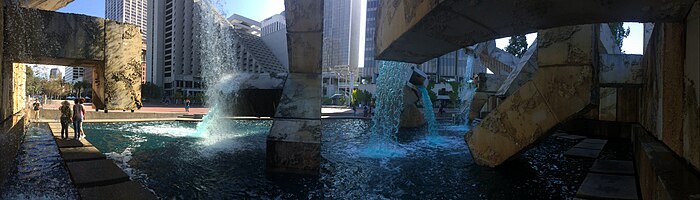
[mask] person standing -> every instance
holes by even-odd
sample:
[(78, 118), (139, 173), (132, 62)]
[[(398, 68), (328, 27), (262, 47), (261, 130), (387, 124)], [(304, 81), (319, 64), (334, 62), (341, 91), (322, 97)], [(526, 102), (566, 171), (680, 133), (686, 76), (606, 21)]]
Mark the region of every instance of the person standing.
[(41, 105), (40, 101), (37, 99), (33, 105), (33, 109), (35, 112), (35, 120), (39, 120)]
[(68, 127), (70, 126), (72, 115), (71, 111), (70, 104), (68, 101), (64, 101), (63, 100), (62, 105), (59, 109), (61, 113), (60, 121), (61, 125), (61, 138), (65, 140), (69, 138), (68, 131)]
[(185, 103), (185, 108), (186, 112), (190, 113), (188, 112), (190, 112), (191, 102), (189, 99), (186, 99), (184, 103)]
[(85, 118), (85, 110), (83, 104), (86, 101), (82, 98), (74, 100), (76, 102), (73, 108), (73, 122), (75, 134), (74, 135), (74, 139), (78, 140), (83, 135), (84, 135), (82, 131), (82, 123)]

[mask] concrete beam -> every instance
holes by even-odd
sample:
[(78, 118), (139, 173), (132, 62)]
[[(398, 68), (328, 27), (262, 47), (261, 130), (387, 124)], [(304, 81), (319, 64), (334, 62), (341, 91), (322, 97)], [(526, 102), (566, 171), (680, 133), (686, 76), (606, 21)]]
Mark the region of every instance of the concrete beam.
[(68, 4), (74, 1), (75, 0), (20, 0), (20, 5), (21, 7), (37, 9), (50, 11), (54, 11), (64, 7)]
[(674, 1), (660, 0), (639, 1), (635, 0), (601, 1), (587, 1), (549, 0), (545, 2), (529, 0), (511, 0), (489, 1), (461, 0), (423, 0), (421, 1), (381, 1), (377, 17), (378, 21), (375, 52), (378, 60), (390, 60), (414, 63), (422, 63), (428, 60), (463, 47), (490, 40), (514, 35), (535, 32), (539, 29), (543, 29), (573, 25), (627, 21), (646, 22), (676, 22), (684, 20), (695, 0), (678, 0)]

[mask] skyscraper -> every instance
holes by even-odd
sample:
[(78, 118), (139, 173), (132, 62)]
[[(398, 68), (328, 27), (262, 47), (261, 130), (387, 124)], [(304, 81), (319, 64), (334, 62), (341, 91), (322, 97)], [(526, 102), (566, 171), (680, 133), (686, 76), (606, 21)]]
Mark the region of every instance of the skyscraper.
[(378, 69), (378, 61), (375, 60), (375, 52), (374, 48), (375, 46), (376, 24), (376, 16), (379, 5), (379, 0), (367, 0), (366, 17), (365, 40), (365, 47), (363, 75), (363, 79), (374, 81), (379, 72)]
[(251, 19), (237, 14), (232, 14), (227, 20), (237, 29), (242, 30), (250, 34), (260, 37), (261, 35), (261, 23), (257, 21)]
[(348, 65), (354, 68), (358, 67), (360, 37), (361, 11), (361, 0), (325, 0), (324, 5), (323, 57), (322, 66), (325, 70), (337, 66)]
[(121, 22), (133, 24), (139, 26), (141, 30), (143, 43), (142, 44), (142, 63), (141, 61), (142, 69), (142, 82), (147, 82), (146, 75), (147, 71), (146, 66), (146, 57), (145, 59), (146, 51), (147, 29), (147, 10), (148, 6), (147, 4), (147, 0), (105, 0), (105, 18)]

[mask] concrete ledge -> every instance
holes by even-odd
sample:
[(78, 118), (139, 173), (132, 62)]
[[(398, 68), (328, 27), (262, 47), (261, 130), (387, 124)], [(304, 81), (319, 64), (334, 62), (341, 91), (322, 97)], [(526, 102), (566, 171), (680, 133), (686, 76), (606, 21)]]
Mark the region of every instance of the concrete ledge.
[[(88, 141), (84, 139), (76, 140), (68, 140), (56, 139), (57, 146), (60, 148), (65, 148), (84, 147), (92, 147), (93, 145)], [(72, 136), (69, 137), (72, 138)]]
[(66, 165), (71, 175), (74, 184), (79, 188), (101, 186), (119, 183), (129, 181), (128, 175), (126, 174), (110, 160), (95, 160), (91, 161), (69, 162)]
[(635, 176), (610, 175), (591, 173), (589, 173), (578, 190), (576, 196), (581, 198), (592, 199), (618, 199), (633, 200), (638, 198)]
[(639, 181), (642, 199), (696, 199), (700, 198), (700, 179), (698, 176), (698, 172), (693, 170), (688, 164), (677, 156), (666, 146), (654, 138), (645, 130), (641, 128), (636, 128), (633, 139), (633, 145), (637, 174), (639, 174)]
[(128, 199), (137, 199), (139, 200), (156, 199), (155, 195), (144, 188), (140, 184), (130, 181), (125, 182), (106, 186), (93, 187), (89, 188), (84, 188), (78, 189), (79, 194), (82, 200), (95, 200)]

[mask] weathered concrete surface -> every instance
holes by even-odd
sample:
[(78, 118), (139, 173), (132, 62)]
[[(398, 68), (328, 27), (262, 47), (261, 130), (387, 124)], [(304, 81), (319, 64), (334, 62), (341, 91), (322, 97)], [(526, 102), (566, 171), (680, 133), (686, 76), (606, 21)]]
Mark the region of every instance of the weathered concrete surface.
[(39, 9), (43, 10), (54, 11), (64, 7), (68, 4), (74, 1), (75, 0), (20, 0), (19, 2), (21, 7)]
[(585, 1), (551, 0), (546, 2), (514, 0), (496, 1), (448, 0), (418, 0), (416, 1), (381, 1), (377, 19), (376, 45), (375, 50), (378, 59), (420, 63), (466, 46), (494, 39), (520, 34), (534, 32), (540, 29), (583, 24), (627, 21), (650, 22), (664, 22), (683, 21), (695, 0), (678, 0), (674, 1), (654, 0), (640, 2), (635, 0), (603, 1)]
[(141, 49), (142, 41), (141, 32), (138, 26), (129, 24), (125, 24), (110, 20), (106, 20), (105, 25), (106, 45), (105, 50), (104, 75), (99, 74), (97, 75), (105, 77), (105, 88), (103, 94), (96, 93), (97, 97), (103, 97), (105, 105), (103, 109), (118, 110), (136, 110), (142, 106), (141, 97), (141, 80), (144, 75), (141, 66)]
[(600, 61), (599, 80), (601, 84), (642, 84), (644, 71), (642, 65), (642, 55), (616, 54), (600, 54)]
[(684, 77), (683, 108), (683, 156), (694, 166), (696, 170), (700, 171), (700, 2), (696, 2), (692, 10), (686, 20), (686, 25)]
[[(509, 74), (507, 79), (506, 79), (498, 90), (495, 95), (502, 98), (506, 98), (511, 95), (534, 76), (538, 69), (537, 60), (538, 56), (537, 45), (531, 45), (526, 52), (521, 58), (520, 62), (516, 66), (513, 71)], [(537, 44), (537, 40), (535, 40), (533, 44)]]
[(235, 100), (231, 104), (230, 108), (233, 116), (247, 116), (268, 117), (272, 117), (274, 116), (281, 97), (283, 88), (287, 77), (287, 73), (267, 73), (259, 74), (250, 74), (240, 75), (246, 77), (241, 83), (239, 91), (235, 96)]
[(323, 17), (323, 1), (313, 0), (299, 0), (295, 1), (285, 0), (288, 39), (289, 65), (289, 73), (283, 89), (281, 100), (276, 112), (274, 122), (267, 138), (267, 157), (266, 161), (267, 171), (272, 172), (307, 174), (319, 174), (320, 165), (321, 129), (320, 111), (321, 105), (321, 73)]
[(599, 155), (601, 151), (600, 149), (596, 149), (578, 148), (572, 148), (568, 150), (562, 155), (573, 157), (592, 158), (597, 158)]
[(501, 75), (480, 73), (478, 76), (477, 87), (470, 105), (470, 110), (469, 119), (472, 120), (476, 118), (480, 113), (485, 104), (486, 104), (499, 89), (504, 82), (509, 76), (505, 75)]
[(576, 194), (576, 197), (596, 199), (619, 199), (630, 200), (639, 199), (637, 192), (637, 184), (634, 176), (616, 175), (610, 175), (593, 173), (589, 173), (584, 180), (582, 184), (579, 188)]
[(98, 160), (74, 162), (70, 162), (66, 163), (66, 166), (71, 175), (71, 179), (76, 186), (80, 188), (85, 187), (93, 187), (114, 184), (124, 182), (129, 180), (128, 174), (126, 174), (110, 160), (103, 159), (105, 160)]
[(82, 200), (118, 200), (135, 199), (141, 200), (158, 199), (155, 195), (144, 188), (139, 184), (132, 181), (125, 182), (111, 185), (94, 187), (88, 188), (79, 188), (78, 192)]
[(497, 166), (520, 152), (535, 142), (559, 122), (570, 119), (581, 113), (585, 113), (591, 104), (591, 89), (596, 78), (593, 73), (593, 57), (598, 51), (592, 47), (595, 36), (595, 25), (582, 25), (545, 30), (538, 32), (538, 62), (539, 70), (535, 76), (510, 97), (504, 100), (502, 104), (469, 133), (464, 137), (477, 164), (489, 166)]
[(633, 138), (633, 151), (637, 173), (639, 178), (639, 183), (642, 199), (697, 199), (700, 194), (700, 178), (686, 163), (675, 156), (671, 149), (657, 140), (648, 132), (641, 128), (637, 128)]
[(684, 88), (684, 61), (685, 51), (684, 46), (685, 24), (681, 23), (658, 23), (656, 24), (645, 53), (643, 62), (644, 70), (644, 84), (641, 97), (642, 97), (641, 115), (640, 122), (643, 126), (672, 149), (676, 153), (681, 156), (683, 155), (683, 107), (684, 103), (683, 92), (680, 88)]
[(605, 121), (616, 121), (617, 117), (617, 88), (601, 87), (599, 92), (600, 96), (600, 99), (598, 107), (599, 111), (598, 113), (599, 115), (598, 119)]
[(108, 20), (82, 15), (61, 13), (16, 7), (7, 7), (5, 17), (22, 20), (9, 20), (4, 29), (6, 35), (3, 68), (8, 69), (15, 63), (31, 63), (89, 67), (93, 68), (93, 100), (96, 106), (101, 109), (122, 110), (134, 110), (141, 106), (140, 82), (143, 76), (140, 63), (141, 49), (140, 29), (136, 25), (123, 24)]
[(417, 105), (420, 99), (418, 92), (413, 87), (405, 86), (403, 90), (404, 94), (403, 110), (401, 111), (400, 122), (400, 128), (413, 128), (422, 127), (425, 123), (424, 115), (421, 108), (420, 110)]

